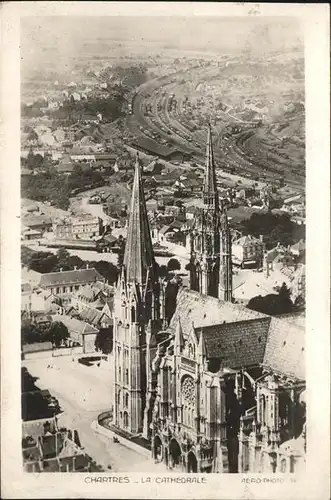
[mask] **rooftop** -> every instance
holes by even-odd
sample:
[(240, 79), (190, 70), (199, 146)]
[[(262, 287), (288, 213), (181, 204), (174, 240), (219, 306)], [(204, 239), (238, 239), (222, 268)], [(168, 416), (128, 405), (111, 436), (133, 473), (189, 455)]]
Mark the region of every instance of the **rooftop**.
[(291, 322), (253, 311), (241, 305), (221, 301), (216, 298), (203, 295), (184, 287), (179, 290), (177, 297), (177, 307), (169, 327), (170, 333), (174, 334), (179, 319), (184, 337), (188, 337), (193, 328), (196, 333), (203, 332), (207, 357), (213, 357), (220, 358), (222, 367), (237, 368), (243, 366), (262, 365), (275, 371), (290, 377), (301, 380), (305, 380), (305, 355), (304, 351), (305, 337), (305, 329)]
[(264, 317), (255, 319), (236, 322), (225, 323), (202, 328), (201, 331), (205, 344), (207, 358), (219, 358), (221, 361), (221, 368), (230, 368), (234, 369), (259, 365), (263, 362), (263, 358), (268, 335), (268, 330), (271, 319), (270, 317)]
[(69, 333), (72, 332), (77, 332), (81, 334), (96, 333), (99, 331), (91, 325), (84, 321), (65, 315), (60, 314), (56, 314), (54, 315), (53, 316), (53, 320), (56, 321), (62, 322), (68, 329)]
[(93, 268), (88, 269), (84, 269), (65, 271), (55, 272), (42, 274), (40, 280), (40, 287), (47, 287), (65, 285), (71, 285), (94, 282), (98, 280), (103, 281), (103, 278), (97, 270)]

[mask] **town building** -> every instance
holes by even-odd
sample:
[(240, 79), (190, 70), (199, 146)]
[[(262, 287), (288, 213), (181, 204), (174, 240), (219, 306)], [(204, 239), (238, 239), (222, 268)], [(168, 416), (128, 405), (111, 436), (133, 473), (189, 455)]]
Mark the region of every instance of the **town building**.
[(50, 291), (54, 294), (67, 293), (71, 293), (79, 290), (87, 284), (99, 281), (104, 281), (104, 279), (96, 269), (88, 267), (88, 264), (87, 267), (83, 269), (76, 269), (68, 271), (62, 271), (42, 274), (40, 280), (40, 287)]
[(72, 239), (77, 238), (91, 238), (99, 236), (102, 234), (103, 227), (103, 223), (101, 218), (87, 215), (85, 216), (75, 217), (71, 216), (63, 219), (59, 219), (54, 222), (53, 227), (53, 233), (56, 238)]
[(57, 321), (63, 323), (67, 327), (70, 337), (71, 341), (82, 346), (82, 350), (84, 354), (91, 353), (95, 352), (95, 340), (98, 333), (99, 329), (92, 325), (87, 322), (77, 318), (74, 318), (64, 314), (57, 314), (52, 317), (53, 321)]
[(42, 234), (46, 232), (50, 232), (52, 228), (52, 222), (50, 218), (44, 215), (31, 214), (25, 215), (22, 220), (22, 224), (24, 227), (34, 231), (35, 232), (37, 231)]
[(261, 235), (260, 239), (254, 237), (250, 235), (246, 235), (248, 236), (243, 236), (237, 239), (232, 242), (232, 259), (233, 263), (243, 268), (248, 267), (253, 267), (258, 268), (262, 267), (263, 263), (263, 259), (265, 251), (265, 245), (263, 241), (263, 237)]

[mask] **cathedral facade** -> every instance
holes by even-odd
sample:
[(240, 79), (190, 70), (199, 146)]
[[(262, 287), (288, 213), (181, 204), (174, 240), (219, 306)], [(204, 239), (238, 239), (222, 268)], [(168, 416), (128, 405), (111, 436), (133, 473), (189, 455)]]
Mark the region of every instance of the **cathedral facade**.
[(180, 287), (177, 294), (175, 311), (171, 318), (166, 314), (164, 282), (160, 279), (154, 257), (144, 196), (140, 165), (137, 157), (125, 254), (114, 302), (114, 321), (113, 426), (130, 437), (138, 436), (144, 439), (155, 461), (164, 461), (168, 468), (191, 472), (287, 472), (297, 470), (304, 462), (305, 447), (304, 358), (304, 331), (291, 323), (256, 312), (233, 302), (232, 291), (231, 238), (226, 211), (218, 199), (211, 133), (209, 128), (202, 205), (196, 218), (191, 237), (190, 288)]

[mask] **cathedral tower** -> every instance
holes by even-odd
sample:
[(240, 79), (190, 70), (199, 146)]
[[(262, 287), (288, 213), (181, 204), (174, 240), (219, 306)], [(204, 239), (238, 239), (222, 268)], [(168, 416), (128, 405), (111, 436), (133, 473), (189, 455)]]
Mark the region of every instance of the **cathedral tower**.
[(113, 344), (114, 366), (113, 380), (114, 416), (113, 421), (116, 426), (132, 434), (142, 433), (144, 415), (146, 403), (149, 372), (148, 354), (150, 334), (158, 327), (160, 319), (159, 286), (144, 196), (140, 162), (137, 154), (132, 194), (128, 230), (123, 263), (114, 298), (114, 331)]
[(231, 237), (225, 208), (219, 202), (217, 187), (211, 128), (209, 124), (208, 133), (205, 170), (202, 195), (203, 199), (203, 205), (198, 211), (192, 231), (191, 235), (190, 288), (206, 295), (210, 295), (226, 301), (232, 301), (232, 274), (231, 251)]

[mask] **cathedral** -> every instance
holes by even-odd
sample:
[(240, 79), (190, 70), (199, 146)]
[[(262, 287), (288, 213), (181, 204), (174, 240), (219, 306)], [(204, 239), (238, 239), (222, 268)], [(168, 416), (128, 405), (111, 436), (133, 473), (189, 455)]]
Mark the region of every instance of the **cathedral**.
[(211, 131), (209, 127), (201, 207), (195, 219), (190, 238), (190, 286), (178, 288), (175, 310), (170, 318), (166, 311), (165, 281), (158, 276), (158, 267), (155, 261), (146, 208), (140, 162), (138, 155), (136, 161), (127, 239), (123, 263), (114, 299), (113, 376), (113, 428), (130, 437), (140, 437), (149, 448), (155, 461), (163, 461), (169, 469), (187, 472), (217, 473), (238, 472), (293, 472), (304, 466), (306, 441), (305, 432), (305, 331), (293, 323), (253, 311), (234, 302), (232, 290), (231, 236), (226, 210), (219, 201), (216, 178)]

